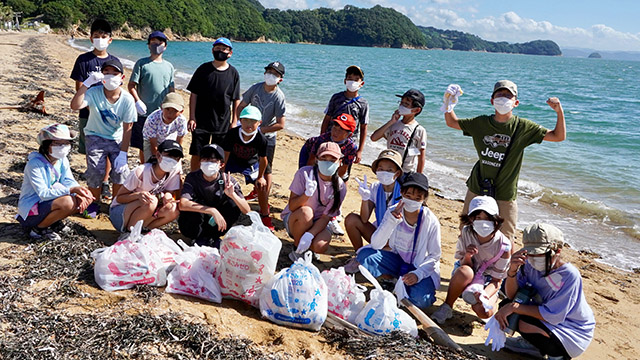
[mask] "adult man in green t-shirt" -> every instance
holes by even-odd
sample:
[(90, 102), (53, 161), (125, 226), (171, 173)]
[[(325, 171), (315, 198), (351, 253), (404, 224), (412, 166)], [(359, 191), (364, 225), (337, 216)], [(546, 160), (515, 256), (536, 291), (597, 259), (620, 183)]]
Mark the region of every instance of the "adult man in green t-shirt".
[(546, 102), (557, 114), (555, 130), (549, 130), (527, 119), (512, 115), (512, 110), (519, 105), (517, 85), (510, 80), (500, 80), (494, 86), (491, 102), (495, 109), (495, 115), (484, 115), (468, 119), (458, 119), (453, 110), (462, 91), (458, 85), (450, 84), (445, 93), (445, 100), (452, 99), (442, 108), (447, 126), (455, 129), (462, 130), (464, 135), (472, 137), (479, 159), (474, 166), (466, 183), (468, 188), (462, 213), (466, 214), (471, 199), (484, 193), (483, 184), (493, 184), (500, 216), (505, 219), (501, 231), (514, 242), (517, 219), (517, 185), (525, 147), (535, 143), (540, 143), (544, 140), (558, 142), (563, 141), (566, 137), (564, 113), (559, 99), (555, 97), (549, 98)]

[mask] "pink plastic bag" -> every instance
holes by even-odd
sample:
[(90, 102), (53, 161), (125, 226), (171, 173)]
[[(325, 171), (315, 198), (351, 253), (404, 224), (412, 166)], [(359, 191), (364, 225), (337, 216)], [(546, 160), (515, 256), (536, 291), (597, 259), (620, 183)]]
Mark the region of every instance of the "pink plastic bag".
[(360, 311), (364, 308), (366, 301), (365, 293), (367, 288), (356, 283), (354, 277), (347, 274), (342, 267), (322, 271), (321, 275), (327, 285), (328, 293), (328, 311), (349, 322), (355, 324), (355, 319)]
[(179, 240), (180, 245), (186, 250), (177, 258), (177, 264), (169, 274), (167, 278), (167, 283), (166, 292), (196, 297), (202, 299), (213, 302), (220, 303), (222, 299), (219, 285), (216, 280), (217, 273), (220, 263), (220, 257), (218, 249), (205, 246), (201, 247), (197, 245), (190, 247)]

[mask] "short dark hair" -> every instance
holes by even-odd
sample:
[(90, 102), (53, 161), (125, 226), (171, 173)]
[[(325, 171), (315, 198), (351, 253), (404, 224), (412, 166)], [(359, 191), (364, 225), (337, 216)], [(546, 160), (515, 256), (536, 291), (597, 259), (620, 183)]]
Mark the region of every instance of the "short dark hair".
[(98, 31), (106, 33), (110, 35), (111, 37), (112, 32), (112, 28), (110, 24), (104, 19), (97, 19), (92, 23), (90, 33), (91, 36), (94, 32), (98, 32)]
[(54, 140), (48, 139), (50, 140), (43, 140), (41, 144), (38, 149), (38, 152), (43, 155), (49, 155), (49, 149), (53, 141)]
[(424, 190), (423, 188), (413, 185), (409, 185), (407, 186), (401, 186), (401, 193), (404, 193), (410, 189), (414, 189), (414, 190), (419, 192), (420, 194), (424, 194), (425, 198), (425, 202), (428, 198), (429, 194), (429, 192)]

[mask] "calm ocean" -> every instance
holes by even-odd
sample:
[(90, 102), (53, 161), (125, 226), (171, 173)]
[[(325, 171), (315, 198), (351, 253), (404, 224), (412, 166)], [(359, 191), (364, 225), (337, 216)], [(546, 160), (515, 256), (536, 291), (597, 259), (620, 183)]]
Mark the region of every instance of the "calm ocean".
[[(304, 136), (317, 135), (326, 105), (332, 94), (344, 89), (343, 80), (346, 67), (355, 63), (365, 71), (365, 85), (360, 92), (370, 103), (369, 134), (389, 119), (397, 106), (398, 98), (393, 96), (413, 87), (420, 89), (426, 96), (426, 107), (417, 119), (428, 131), (427, 174), (431, 183), (442, 196), (458, 199), (463, 198), (466, 189), (464, 182), (476, 158), (471, 138), (463, 136), (462, 132), (448, 128), (439, 109), (445, 87), (451, 83), (460, 84), (464, 92), (455, 111), (460, 118), (493, 113), (489, 98), (495, 81), (506, 78), (518, 83), (520, 105), (514, 113), (552, 129), (555, 125), (556, 114), (544, 103), (548, 97), (558, 96), (564, 107), (567, 125), (567, 140), (560, 143), (545, 142), (527, 148), (519, 185), (519, 229), (537, 220), (553, 223), (565, 232), (565, 238), (574, 248), (591, 250), (601, 255), (603, 262), (625, 269), (640, 267), (636, 260), (640, 254), (640, 83), (640, 62), (449, 51), (390, 49), (318, 45), (234, 43), (234, 53), (229, 62), (239, 70), (243, 90), (262, 79), (263, 67), (271, 61), (280, 60), (286, 67), (285, 81), (280, 85), (287, 98), (287, 129)], [(212, 60), (210, 42), (170, 42), (165, 56), (177, 69), (176, 80), (178, 87), (184, 87), (194, 71), (201, 63)], [(108, 51), (126, 61), (125, 65), (131, 67), (137, 58), (148, 56), (147, 42), (115, 40)], [(370, 163), (385, 144), (381, 141), (366, 147), (365, 162)], [(87, 49), (91, 44), (85, 40), (77, 40), (73, 46)]]

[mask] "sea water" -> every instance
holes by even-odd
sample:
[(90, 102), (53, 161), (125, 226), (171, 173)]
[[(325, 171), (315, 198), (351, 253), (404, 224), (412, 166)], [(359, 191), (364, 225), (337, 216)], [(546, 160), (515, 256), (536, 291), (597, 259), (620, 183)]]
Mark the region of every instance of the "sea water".
[[(565, 232), (565, 240), (574, 248), (590, 250), (602, 256), (602, 262), (626, 269), (638, 268), (637, 259), (640, 254), (640, 84), (640, 62), (454, 51), (393, 49), (299, 44), (235, 43), (232, 56), (229, 61), (239, 71), (242, 91), (262, 79), (265, 65), (272, 61), (281, 61), (287, 68), (281, 87), (287, 98), (287, 129), (306, 137), (318, 135), (326, 104), (333, 93), (344, 90), (344, 70), (350, 65), (359, 65), (365, 73), (365, 84), (359, 93), (370, 103), (369, 134), (386, 122), (397, 107), (400, 94), (410, 88), (417, 88), (425, 94), (427, 104), (417, 119), (428, 131), (426, 174), (437, 193), (448, 198), (462, 199), (466, 191), (465, 181), (477, 157), (470, 137), (463, 136), (461, 131), (448, 128), (439, 109), (446, 86), (451, 83), (459, 84), (465, 92), (455, 110), (459, 118), (493, 113), (490, 97), (495, 81), (508, 78), (518, 84), (520, 105), (514, 110), (515, 114), (532, 120), (549, 129), (555, 128), (556, 113), (545, 103), (548, 97), (557, 96), (564, 106), (567, 128), (567, 139), (559, 143), (545, 142), (531, 146), (526, 150), (519, 182), (519, 229), (537, 220), (553, 223)], [(164, 57), (176, 67), (176, 87), (184, 88), (198, 65), (212, 60), (211, 42), (170, 42)], [(131, 67), (136, 59), (150, 55), (145, 41), (114, 40), (107, 51), (122, 59), (126, 66)], [(369, 139), (364, 155), (364, 163), (370, 163), (385, 145), (384, 140), (372, 144)], [(89, 41), (77, 40), (73, 46), (89, 48)]]

